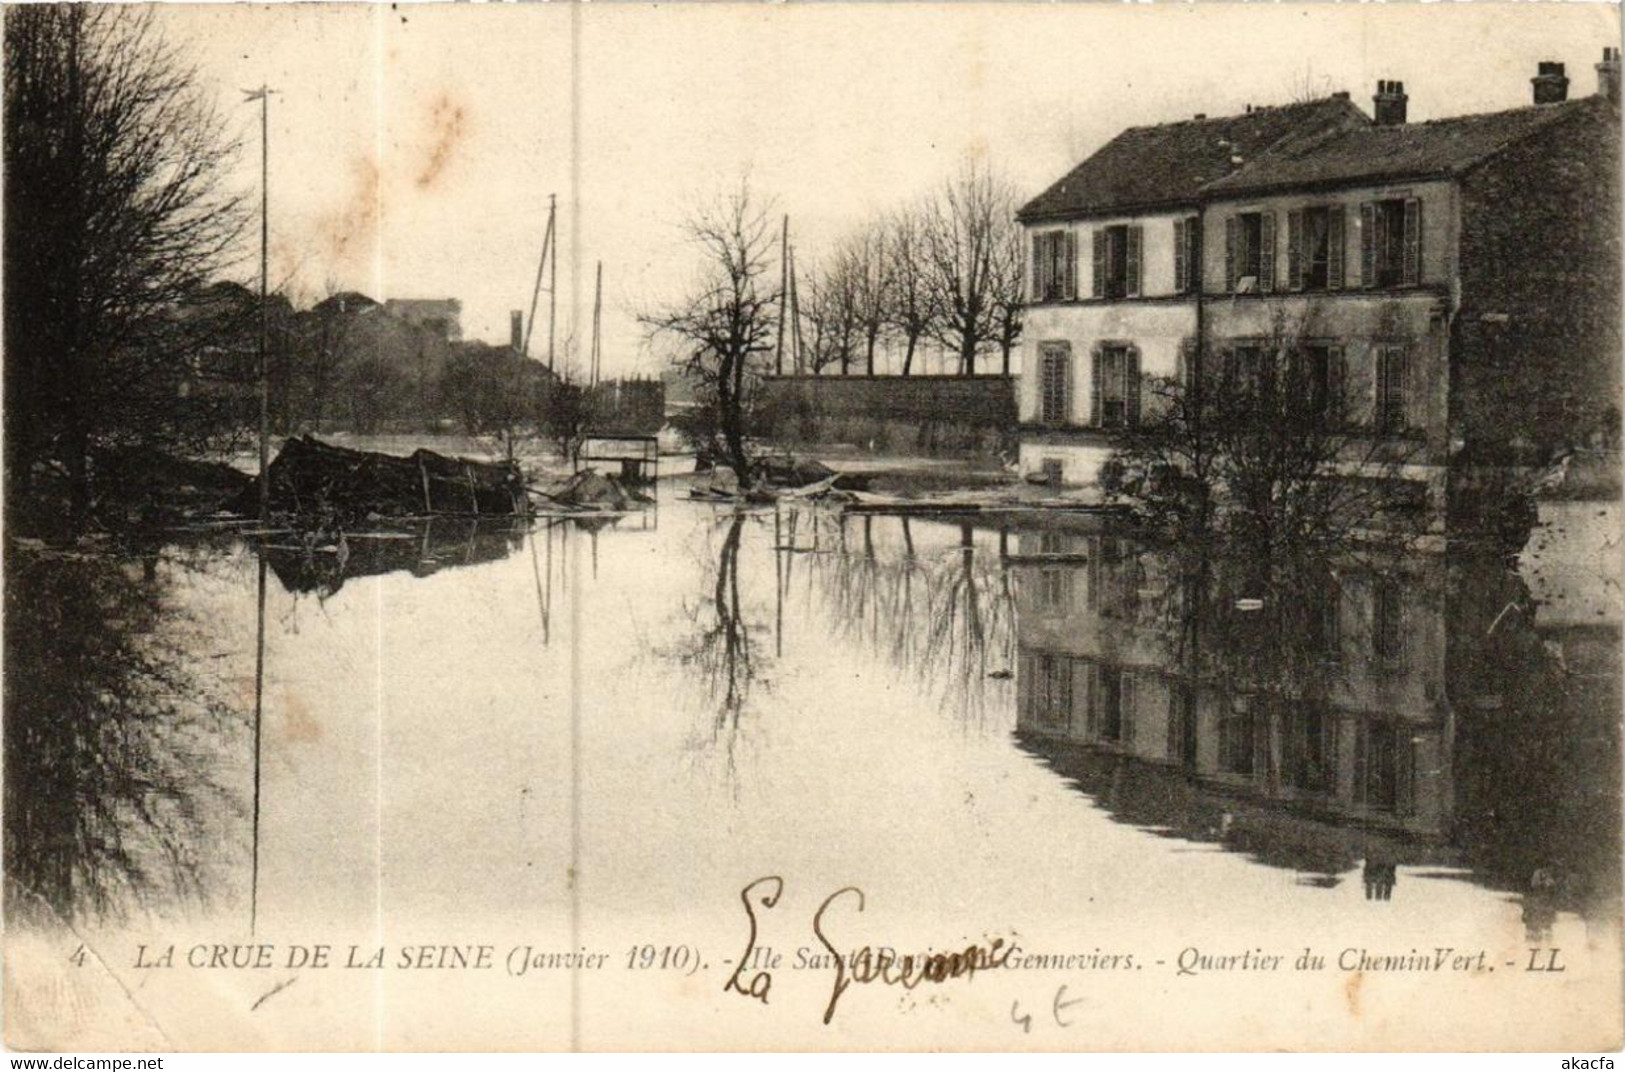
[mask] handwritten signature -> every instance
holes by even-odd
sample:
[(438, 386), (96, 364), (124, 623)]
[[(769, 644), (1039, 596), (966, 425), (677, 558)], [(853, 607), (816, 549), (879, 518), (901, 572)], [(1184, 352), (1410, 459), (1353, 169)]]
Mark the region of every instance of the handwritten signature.
[[(850, 886), (834, 891), (822, 901), (811, 919), (813, 933), (831, 956), (834, 974), (830, 995), (823, 1016), (823, 1024), (831, 1023), (842, 996), (854, 984), (879, 984), (912, 990), (924, 984), (939, 985), (960, 977), (969, 981), (979, 972), (1004, 968), (1014, 948), (1000, 938), (948, 951), (897, 956), (888, 948), (865, 945), (843, 954), (826, 929), (826, 916), (839, 901), (854, 903), (856, 912), (865, 912), (866, 898), (861, 888)], [(755, 970), (747, 980), (746, 973), (753, 964), (759, 930), (757, 907), (770, 910), (777, 906), (786, 888), (780, 876), (765, 876), (746, 885), (739, 894), (750, 926), (745, 951), (723, 989), (767, 1003), (773, 982), (770, 970)]]

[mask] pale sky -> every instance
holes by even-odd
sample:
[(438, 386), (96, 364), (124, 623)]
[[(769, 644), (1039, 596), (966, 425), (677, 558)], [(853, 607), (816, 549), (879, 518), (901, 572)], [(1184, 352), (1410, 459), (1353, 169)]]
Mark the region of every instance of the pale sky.
[[(1223, 113), (1346, 89), (1367, 112), (1377, 79), (1403, 80), (1413, 121), (1528, 104), (1537, 61), (1566, 62), (1571, 98), (1596, 92), (1594, 65), (1621, 36), (1616, 4), (1169, 5), (876, 3), (652, 5), (601, 3), (556, 5), (168, 7), (160, 15), (166, 34), (184, 43), (244, 144), (235, 185), (258, 197), (258, 107), (240, 103), (240, 89), (266, 82), (281, 91), (271, 108), (272, 285), (287, 279), (299, 305), (320, 298), (330, 285), (378, 297), (460, 297), (465, 337), (506, 341), (508, 309), (528, 308), (551, 192), (560, 198), (559, 338), (590, 324), (594, 261), (605, 262), (604, 367), (607, 374), (657, 370), (634, 313), (679, 291), (695, 267), (678, 226), (695, 204), (731, 188), (748, 171), (753, 189), (789, 215), (798, 258), (806, 264), (864, 218), (933, 188), (970, 154), (982, 154), (1030, 196), (1126, 126)], [(246, 260), (236, 275), (251, 278), (258, 260)]]

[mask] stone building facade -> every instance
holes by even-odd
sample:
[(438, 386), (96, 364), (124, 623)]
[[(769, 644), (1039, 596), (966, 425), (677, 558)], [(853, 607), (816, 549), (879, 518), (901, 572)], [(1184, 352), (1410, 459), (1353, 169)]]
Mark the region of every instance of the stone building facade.
[[(1610, 48), (1599, 68), (1598, 95), (1570, 101), (1562, 64), (1543, 63), (1533, 81), (1533, 104), (1502, 112), (1408, 124), (1404, 83), (1380, 81), (1371, 120), (1343, 100), (1335, 117), (1296, 121), (1259, 152), (1235, 151), (1173, 210), (1142, 219), (1146, 287), (1133, 295), (1072, 296), (1070, 274), (1056, 297), (1046, 193), (1022, 211), (1035, 257), (1022, 400), (1021, 470), (1069, 484), (1091, 484), (1113, 446), (1113, 430), (1139, 419), (1138, 388), (1116, 377), (1184, 375), (1280, 351), (1284, 332), (1311, 358), (1305, 371), (1349, 433), (1352, 454), (1380, 459), (1444, 517), (1453, 485), (1486, 468), (1543, 464), (1562, 452), (1617, 443), (1621, 351), (1618, 53)], [(1086, 213), (1066, 225), (1095, 234), (1109, 221)], [(1110, 162), (1112, 143), (1085, 162)], [(1190, 245), (1169, 252), (1176, 231)], [(1182, 143), (1178, 134), (1163, 133), (1168, 149)]]

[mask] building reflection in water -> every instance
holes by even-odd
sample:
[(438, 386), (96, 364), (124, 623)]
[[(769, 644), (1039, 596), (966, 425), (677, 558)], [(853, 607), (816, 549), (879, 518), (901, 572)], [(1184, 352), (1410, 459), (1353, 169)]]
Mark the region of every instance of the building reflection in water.
[[(775, 520), (779, 600), (814, 599), (836, 640), (882, 654), (968, 724), (997, 726), (1013, 669), (1016, 742), (1118, 820), (1159, 836), (1206, 843), (1297, 874), (1302, 885), (1332, 887), (1357, 875), (1368, 901), (1403, 898), (1402, 878), (1458, 877), (1518, 896), (1530, 940), (1542, 939), (1560, 910), (1595, 918), (1619, 899), (1620, 625), (1618, 582), (1581, 569), (1554, 581), (1527, 548), (1521, 562), (1494, 552), (1418, 554), (1355, 545), (1302, 562), (1243, 555), (1201, 555), (1139, 541), (1093, 519), (842, 515), (786, 507)], [(1561, 560), (1550, 525), (1528, 545)]]
[(1403, 867), (1465, 869), (1474, 881), (1520, 895), (1531, 940), (1543, 937), (1559, 909), (1592, 915), (1618, 898), (1620, 635), (1617, 609), (1576, 622), (1553, 617), (1513, 565), (1502, 559), (1390, 554), (1352, 549), (1338, 558), (1301, 563), (1190, 555), (1103, 532), (1058, 525), (1013, 533), (1009, 566), (1019, 577), (1018, 741), (1117, 819), (1162, 835), (1206, 842), (1302, 873), (1309, 884), (1332, 885), (1359, 866), (1367, 899), (1391, 901)]

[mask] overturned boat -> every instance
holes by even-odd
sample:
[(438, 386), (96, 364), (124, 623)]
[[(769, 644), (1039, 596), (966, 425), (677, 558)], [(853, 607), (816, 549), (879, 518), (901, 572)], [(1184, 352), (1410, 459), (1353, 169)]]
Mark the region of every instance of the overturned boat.
[[(357, 519), (371, 517), (396, 518), (446, 516), (521, 516), (529, 513), (527, 490), (519, 466), (513, 462), (491, 462), (452, 457), (422, 448), (405, 457), (339, 447), (307, 435), (287, 440), (267, 471), (271, 511), (317, 518)], [(253, 482), (224, 507), (229, 512), (250, 516), (259, 510), (258, 482)]]

